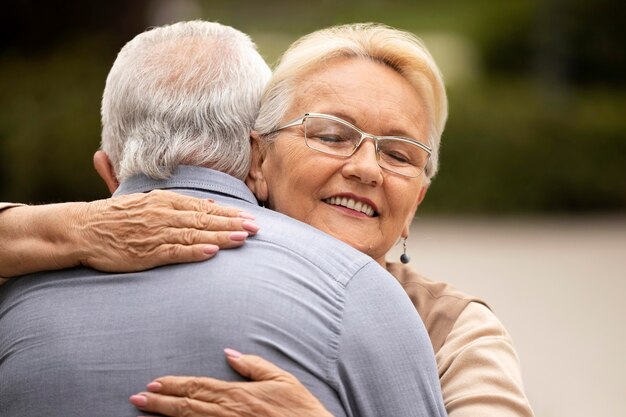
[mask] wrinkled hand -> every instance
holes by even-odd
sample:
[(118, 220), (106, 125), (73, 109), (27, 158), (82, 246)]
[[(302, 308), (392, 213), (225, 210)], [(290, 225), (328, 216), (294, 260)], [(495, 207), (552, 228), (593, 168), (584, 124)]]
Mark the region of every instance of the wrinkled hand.
[(239, 209), (219, 206), (211, 200), (194, 198), (167, 191), (156, 190), (146, 194), (132, 194), (83, 204), (78, 208), (70, 228), (75, 230), (75, 246), (79, 251), (80, 264), (108, 272), (126, 272), (143, 270), (167, 264), (201, 261), (214, 256), (220, 248), (234, 248), (242, 245), (250, 234), (255, 234), (259, 229), (252, 216)]
[(333, 417), (320, 402), (292, 375), (260, 357), (252, 355), (243, 355), (227, 348), (227, 360), (234, 369), (243, 376), (252, 380), (252, 382), (226, 382), (210, 378), (194, 377), (178, 377), (170, 376), (159, 378), (147, 385), (149, 392), (144, 392), (130, 397), (130, 402), (142, 410), (174, 417)]

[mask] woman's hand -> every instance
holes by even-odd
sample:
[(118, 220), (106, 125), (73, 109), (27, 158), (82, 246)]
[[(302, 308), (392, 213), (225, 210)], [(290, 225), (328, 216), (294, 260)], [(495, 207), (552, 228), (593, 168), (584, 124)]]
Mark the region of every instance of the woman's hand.
[(225, 350), (229, 364), (241, 375), (252, 380), (252, 382), (226, 382), (210, 378), (169, 376), (156, 379), (147, 386), (148, 391), (130, 397), (130, 402), (141, 410), (173, 417), (333, 417), (320, 402), (292, 375), (258, 356), (241, 354), (230, 349)]
[(35, 206), (18, 206), (0, 212), (0, 277), (13, 277), (34, 272), (67, 268), (83, 265), (107, 272), (127, 272), (143, 270), (167, 264), (201, 261), (211, 258), (221, 248), (231, 248), (241, 246), (249, 235), (256, 233), (259, 229), (251, 215), (236, 208), (220, 207), (211, 200), (194, 198), (167, 191), (156, 190), (149, 193), (127, 195), (87, 203), (76, 202)]
[(256, 233), (259, 229), (251, 215), (236, 208), (222, 207), (207, 199), (200, 199), (162, 190), (155, 190), (146, 194), (133, 194), (87, 203), (77, 208), (75, 225), (75, 248), (80, 248), (79, 256), (81, 265), (108, 272), (127, 272), (147, 269), (162, 265), (206, 260), (215, 255), (220, 248), (234, 248), (242, 245), (248, 236)]

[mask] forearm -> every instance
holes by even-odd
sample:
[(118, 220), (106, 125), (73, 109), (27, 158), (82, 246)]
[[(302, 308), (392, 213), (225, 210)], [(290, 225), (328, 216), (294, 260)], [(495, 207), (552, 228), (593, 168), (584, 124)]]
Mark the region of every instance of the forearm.
[(209, 200), (186, 196), (167, 191), (155, 190), (149, 193), (125, 195), (98, 201), (34, 206), (21, 206), (3, 210), (0, 204), (0, 277), (13, 277), (33, 272), (67, 268), (81, 265), (106, 272), (128, 272), (144, 270), (167, 264), (204, 261), (215, 255), (220, 248), (226, 249), (242, 246), (249, 234), (255, 234), (259, 229), (252, 216), (235, 207), (222, 207)]
[(38, 271), (66, 268), (79, 265), (81, 258), (78, 245), (74, 241), (75, 232), (81, 226), (77, 214), (84, 208), (86, 203), (64, 203), (36, 206), (19, 206), (0, 211), (0, 277), (8, 278)]
[(441, 377), (442, 391), (449, 417), (469, 417), (473, 416), (496, 417), (533, 417), (533, 412), (523, 389), (521, 373), (519, 362), (510, 337), (503, 326), (490, 310), (478, 303), (471, 303), (460, 316), (437, 355), (437, 360)]

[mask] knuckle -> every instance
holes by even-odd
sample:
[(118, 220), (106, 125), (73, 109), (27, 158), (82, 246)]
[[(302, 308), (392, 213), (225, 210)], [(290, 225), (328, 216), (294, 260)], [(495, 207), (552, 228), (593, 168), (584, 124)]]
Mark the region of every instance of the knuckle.
[(214, 220), (214, 216), (203, 212), (197, 212), (195, 215), (195, 222), (196, 226), (200, 229), (211, 230), (214, 226), (215, 221)]
[(192, 245), (196, 241), (196, 237), (197, 233), (194, 229), (185, 229), (180, 232), (181, 234), (181, 239), (183, 244), (188, 245)]
[(226, 391), (231, 401), (233, 401), (236, 403), (242, 403), (246, 401), (244, 400), (249, 400), (251, 397), (247, 391), (242, 387), (238, 385), (228, 388), (227, 391)]
[(219, 232), (215, 234), (216, 244), (221, 247), (224, 248), (228, 248), (240, 246), (243, 244), (243, 241), (235, 241), (230, 238), (231, 232)]
[(182, 254), (182, 248), (178, 245), (171, 245), (173, 246), (169, 246), (167, 250), (167, 254), (170, 259), (175, 259), (179, 258)]
[(185, 387), (185, 392), (187, 400), (196, 399), (201, 396), (203, 389), (203, 385), (200, 379), (196, 378), (192, 378), (186, 382)]
[(164, 192), (161, 190), (151, 190), (151, 191), (145, 194), (145, 200), (152, 202), (159, 199), (163, 194)]
[(178, 408), (178, 413), (177, 415), (181, 417), (193, 417), (194, 415), (193, 405), (193, 401), (191, 398), (187, 397), (183, 397), (181, 400), (180, 405)]
[(242, 210), (236, 208), (230, 207), (215, 206), (219, 208), (219, 214), (222, 216), (227, 217), (238, 218), (238, 215)]
[(236, 218), (228, 218), (227, 221), (227, 226), (228, 230), (242, 230), (244, 229), (243, 224), (245, 220), (244, 219)]
[(161, 206), (171, 207), (174, 202), (178, 201), (182, 198), (181, 195), (174, 193), (170, 191), (156, 189), (149, 192), (150, 193), (144, 194), (146, 197), (145, 199), (147, 203), (156, 207)]
[(198, 210), (205, 213), (212, 213), (214, 210), (215, 204), (211, 201), (204, 199), (199, 199), (198, 202)]

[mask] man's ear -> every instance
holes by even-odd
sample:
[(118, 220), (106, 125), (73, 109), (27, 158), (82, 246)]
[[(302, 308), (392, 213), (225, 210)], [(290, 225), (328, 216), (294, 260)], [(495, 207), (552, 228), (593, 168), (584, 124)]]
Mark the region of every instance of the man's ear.
[(417, 209), (425, 197), (427, 191), (430, 184), (430, 182), (425, 181), (420, 189), (412, 211), (411, 211), (409, 216), (403, 228), (401, 235), (402, 238), (408, 238), (410, 226), (414, 218)]
[(251, 166), (246, 180), (246, 184), (255, 195), (258, 201), (262, 202), (266, 202), (269, 197), (268, 189), (263, 170), (263, 164), (265, 160), (266, 150), (264, 145), (261, 141), (260, 136), (257, 131), (252, 131), (250, 135), (251, 147)]
[(93, 160), (94, 166), (99, 175), (103, 180), (111, 193), (112, 195), (119, 186), (119, 182), (116, 176), (109, 158), (107, 154), (103, 150), (98, 150), (94, 155)]

